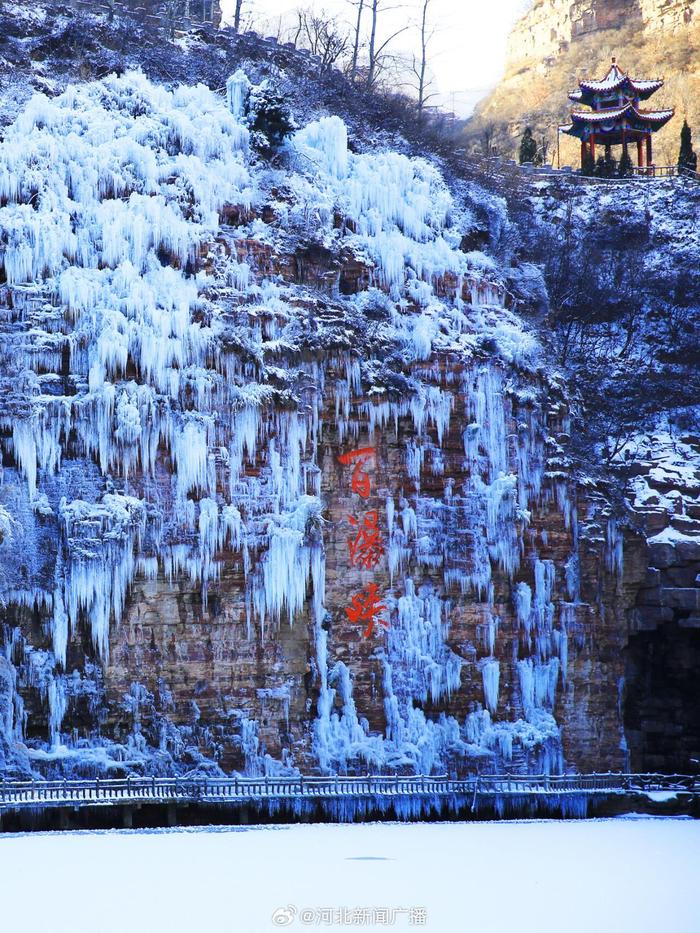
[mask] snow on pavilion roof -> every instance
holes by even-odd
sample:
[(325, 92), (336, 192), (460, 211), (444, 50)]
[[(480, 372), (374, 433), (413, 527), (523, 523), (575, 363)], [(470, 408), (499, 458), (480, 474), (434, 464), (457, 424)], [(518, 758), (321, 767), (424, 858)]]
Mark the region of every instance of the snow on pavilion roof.
[(631, 114), (643, 123), (657, 123), (661, 124), (667, 121), (673, 116), (675, 111), (671, 109), (652, 111), (638, 109), (630, 102), (621, 107), (597, 111), (573, 111), (571, 115), (573, 123), (609, 123)]
[(570, 93), (569, 98), (574, 101), (580, 101), (593, 95), (609, 92), (625, 87), (639, 97), (647, 98), (663, 86), (664, 82), (660, 79), (644, 80), (633, 78), (623, 71), (614, 61), (606, 76), (601, 81), (591, 80), (584, 80), (579, 82), (580, 90)]
[(585, 138), (587, 134), (587, 128), (594, 126), (598, 128), (595, 132), (601, 132), (609, 138), (623, 134), (633, 132), (647, 134), (650, 130), (654, 132), (659, 129), (673, 117), (675, 111), (671, 109), (656, 111), (645, 111), (637, 108), (630, 102), (623, 106), (599, 111), (573, 111), (571, 115), (572, 123), (559, 126), (560, 132), (581, 138)]

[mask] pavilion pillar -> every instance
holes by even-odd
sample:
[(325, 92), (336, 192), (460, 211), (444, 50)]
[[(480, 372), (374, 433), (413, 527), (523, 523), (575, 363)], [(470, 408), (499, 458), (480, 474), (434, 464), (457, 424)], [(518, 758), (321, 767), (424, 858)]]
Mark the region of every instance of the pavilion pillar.
[(643, 140), (639, 139), (637, 142), (637, 148), (638, 166), (640, 169), (644, 167), (644, 159)]
[(647, 166), (652, 166), (653, 164), (652, 141), (652, 137), (650, 132), (646, 139), (646, 156)]
[(594, 163), (595, 163), (595, 134), (591, 134), (590, 140), (590, 144), (591, 156)]
[(581, 141), (581, 168), (584, 169), (586, 161), (587, 147), (586, 142), (583, 138)]

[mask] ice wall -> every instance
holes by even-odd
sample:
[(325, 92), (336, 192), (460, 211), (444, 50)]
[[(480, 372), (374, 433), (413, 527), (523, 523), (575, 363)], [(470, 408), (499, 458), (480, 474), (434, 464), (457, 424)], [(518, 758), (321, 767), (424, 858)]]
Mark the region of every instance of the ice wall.
[[(531, 510), (550, 501), (575, 527), (576, 497), (566, 477), (547, 470), (547, 386), (539, 367), (539, 347), (509, 310), (494, 260), (459, 249), (470, 212), (457, 203), (435, 165), (394, 152), (351, 153), (343, 121), (329, 116), (298, 131), (271, 166), (252, 154), (242, 118), (247, 84), (240, 72), (228, 83), (226, 98), (201, 86), (166, 90), (133, 73), (68, 90), (53, 100), (37, 95), (0, 144), (0, 252), (4, 412), (0, 416), (4, 459), (3, 511), (29, 549), (23, 570), (13, 565), (9, 533), (1, 543), (6, 617), (1, 641), (14, 677), (14, 735), (27, 740), (25, 695), (37, 722), (29, 746), (34, 763), (153, 769), (156, 757), (145, 723), (159, 732), (159, 752), (175, 759), (189, 743), (211, 754), (219, 740), (189, 700), (189, 724), (174, 724), (167, 685), (126, 695), (131, 732), (120, 743), (70, 726), (80, 708), (96, 718), (106, 703), (102, 673), (136, 579), (198, 588), (204, 613), (224, 568), (241, 574), (248, 637), (272, 638), (283, 625), (308, 625), (318, 695), (308, 730), (311, 757), (321, 771), (367, 768), (424, 771), (485, 766), (557, 770), (564, 766), (554, 709), (571, 654), (566, 621), (577, 601), (575, 581), (539, 554)], [(328, 524), (335, 513), (329, 479), (342, 449), (392, 436), (399, 481), (387, 484), (381, 510), (387, 541), (382, 566), (390, 623), (372, 648), (384, 724), (371, 726), (354, 695), (353, 658), (338, 659), (327, 618), (344, 610), (326, 587)], [(335, 271), (323, 280), (326, 292), (281, 261), (311, 241), (333, 257), (350, 256), (368, 270), (370, 288), (342, 296)], [(289, 746), (276, 766), (261, 750), (257, 723), (240, 710), (225, 717), (249, 770), (308, 767)], [(477, 641), (454, 644), (456, 619), (473, 609), (479, 613)], [(41, 618), (45, 637), (34, 640), (23, 620), (31, 611)], [(620, 567), (619, 539), (611, 530), (612, 566)], [(233, 206), (245, 222), (222, 224)], [(260, 220), (262, 205), (271, 205), (274, 223)], [(459, 713), (441, 711), (456, 699)]]

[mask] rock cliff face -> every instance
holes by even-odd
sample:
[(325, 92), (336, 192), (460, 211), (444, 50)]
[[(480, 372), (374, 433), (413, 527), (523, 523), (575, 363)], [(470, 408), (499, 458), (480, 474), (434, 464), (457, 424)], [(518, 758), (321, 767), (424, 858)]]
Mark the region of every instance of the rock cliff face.
[(567, 51), (572, 43), (588, 35), (630, 27), (651, 32), (661, 30), (670, 34), (677, 33), (684, 37), (694, 20), (696, 0), (614, 0), (608, 3), (595, 0), (576, 0), (565, 2), (558, 0), (536, 0), (531, 9), (514, 27), (509, 38), (507, 57), (509, 71), (526, 63), (537, 64), (543, 60)]
[[(556, 150), (556, 124), (566, 122), (570, 104), (566, 94), (576, 89), (581, 78), (601, 78), (606, 73), (613, 55), (625, 70), (640, 78), (664, 77), (666, 85), (653, 99), (653, 105), (676, 107), (677, 118), (657, 136), (656, 164), (670, 164), (676, 161), (681, 120), (685, 115), (695, 127), (700, 123), (699, 94), (700, 11), (695, 0), (614, 0), (607, 2), (592, 0), (536, 0), (532, 7), (514, 26), (509, 41), (505, 74), (502, 82), (478, 107), (468, 133), (475, 139), (487, 123), (499, 127), (497, 143), (505, 156), (514, 154), (517, 141), (526, 125), (532, 125), (538, 138), (545, 137), (550, 145), (550, 155)], [(576, 164), (576, 147), (568, 138), (561, 138), (563, 164)]]
[[(633, 388), (634, 370), (646, 366), (670, 387), (676, 379), (691, 391), (670, 394), (666, 409), (646, 417), (648, 433), (642, 430), (643, 417), (628, 429), (627, 440), (614, 458), (620, 486), (634, 521), (647, 540), (648, 571), (638, 591), (631, 616), (622, 702), (631, 764), (635, 769), (694, 771), (700, 758), (700, 724), (698, 720), (697, 679), (700, 661), (700, 450), (697, 397), (698, 321), (700, 238), (697, 223), (700, 189), (678, 178), (655, 182), (642, 192), (634, 183), (609, 190), (546, 181), (524, 188), (519, 199), (533, 242), (567, 243), (567, 223), (574, 217), (577, 241), (589, 250), (593, 243), (601, 252), (597, 260), (604, 276), (615, 251), (623, 266), (635, 269), (634, 289), (623, 298), (626, 311), (638, 301), (635, 332), (617, 364), (625, 384), (625, 404), (638, 410), (642, 398)], [(585, 345), (589, 347), (609, 328), (608, 372), (612, 372), (624, 343), (620, 321), (609, 315), (597, 330), (590, 313)], [(580, 277), (594, 296), (596, 268), (593, 264)], [(571, 260), (579, 275), (584, 266), (577, 251)], [(602, 392), (615, 397), (614, 381), (606, 383)], [(556, 250), (573, 250), (572, 241)], [(585, 353), (583, 366), (592, 364)]]
[(688, 763), (700, 761), (700, 715), (697, 702), (697, 673), (700, 667), (700, 442), (696, 436), (673, 437), (663, 434), (653, 436), (637, 448), (630, 468), (632, 488), (636, 494), (634, 504), (637, 513), (645, 517), (649, 546), (649, 570), (631, 618), (631, 635), (627, 656), (625, 715), (628, 739), (633, 759), (646, 769), (687, 769)]
[(567, 453), (571, 429), (566, 393), (513, 312), (497, 262), (482, 253), (465, 252), (472, 232), (487, 222), (493, 243), (508, 223), (502, 202), (471, 184), (452, 192), (434, 165), (390, 151), (351, 152), (342, 120), (324, 116), (295, 133), (273, 165), (255, 153), (246, 123), (246, 102), (265, 99), (240, 71), (229, 81), (227, 100), (201, 87), (165, 90), (137, 73), (71, 88), (53, 100), (36, 96), (0, 144), (0, 228), (3, 478), (0, 515), (3, 601), (1, 707), (5, 771), (188, 770), (332, 772), (377, 769), (416, 771), (615, 769), (627, 761), (621, 702), (628, 628), (648, 565), (644, 540), (618, 523), (601, 491), (574, 476)]

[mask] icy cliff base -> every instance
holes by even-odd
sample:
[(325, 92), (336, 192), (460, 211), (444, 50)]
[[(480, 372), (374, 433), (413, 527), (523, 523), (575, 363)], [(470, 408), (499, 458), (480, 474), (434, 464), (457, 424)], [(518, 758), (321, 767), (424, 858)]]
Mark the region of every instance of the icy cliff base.
[[(582, 589), (579, 577), (578, 494), (565, 457), (569, 416), (556, 378), (545, 375), (538, 344), (509, 310), (497, 262), (481, 253), (461, 251), (480, 203), (505, 225), (503, 203), (471, 188), (457, 202), (435, 165), (388, 151), (351, 153), (343, 121), (331, 115), (300, 129), (269, 164), (252, 151), (243, 103), (248, 84), (238, 74), (223, 97), (200, 86), (166, 89), (132, 73), (76, 87), (55, 98), (34, 97), (0, 143), (0, 233), (3, 483), (0, 493), (4, 671), (3, 741), (15, 747), (15, 766), (53, 772), (206, 768), (354, 770), (564, 769), (566, 763), (557, 713), (573, 704), (572, 662), (591, 649), (590, 629), (602, 592), (616, 600), (622, 542), (602, 500), (587, 501), (586, 526), (599, 562)], [(374, 575), (347, 564), (348, 515), (365, 508), (375, 511), (385, 546)], [(344, 612), (352, 595), (372, 580), (381, 587), (389, 623), (368, 640)], [(375, 449), (370, 500), (351, 495), (337, 455), (367, 445)], [(602, 673), (613, 748), (619, 747), (616, 673)]]

